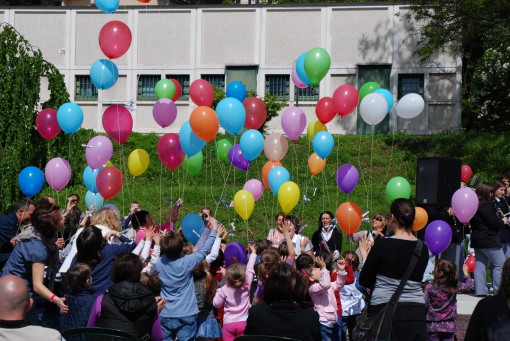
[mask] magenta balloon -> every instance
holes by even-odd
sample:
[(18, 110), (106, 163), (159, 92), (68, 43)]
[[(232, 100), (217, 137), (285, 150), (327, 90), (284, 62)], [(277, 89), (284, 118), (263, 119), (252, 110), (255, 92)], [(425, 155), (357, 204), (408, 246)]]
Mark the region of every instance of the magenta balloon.
[(302, 82), (297, 73), (295, 68), (293, 68), (291, 77), (293, 82), (295, 85), (297, 87), (301, 89), (307, 88), (309, 86)]
[(40, 135), (47, 140), (50, 140), (57, 136), (61, 130), (60, 126), (57, 120), (57, 110), (50, 108), (44, 109), (37, 115), (36, 120), (36, 128)]
[(173, 171), (181, 165), (185, 158), (185, 154), (181, 147), (178, 135), (174, 133), (170, 133), (162, 136), (159, 140), (157, 146), (157, 152), (159, 157), (161, 161), (165, 166), (167, 168)]
[(92, 170), (97, 169), (107, 163), (110, 159), (113, 153), (113, 146), (111, 141), (107, 137), (103, 136), (96, 136), (89, 141), (85, 151), (87, 163), (91, 168)]
[(306, 116), (304, 112), (301, 108), (292, 106), (285, 109), (282, 114), (281, 120), (281, 124), (282, 128), (290, 140), (294, 141), (300, 137), (306, 126)]
[(451, 203), (453, 211), (459, 221), (465, 224), (474, 216), (478, 208), (479, 202), (478, 197), (473, 189), (467, 188), (461, 188), (456, 191), (452, 197)]
[(264, 186), (262, 182), (256, 179), (251, 179), (247, 181), (243, 187), (244, 190), (248, 190), (253, 196), (255, 200), (256, 201), (260, 199), (263, 194), (264, 190)]
[(442, 220), (435, 220), (430, 223), (427, 227), (425, 233), (425, 241), (429, 249), (432, 254), (437, 255), (444, 251), (447, 248), (451, 241), (452, 236), (452, 232), (451, 228), (449, 224)]
[(52, 158), (47, 164), (45, 168), (45, 178), (48, 183), (54, 190), (58, 191), (64, 188), (69, 183), (71, 176), (71, 171), (69, 163), (65, 159), (61, 158)]
[(162, 98), (155, 103), (153, 107), (153, 116), (157, 124), (164, 128), (171, 125), (175, 121), (177, 114), (177, 108), (175, 103), (171, 99)]
[(338, 168), (336, 175), (336, 181), (338, 186), (343, 192), (348, 193), (352, 192), (356, 186), (359, 180), (359, 173), (355, 166), (349, 164), (345, 164)]
[(246, 171), (250, 168), (250, 163), (243, 155), (239, 144), (235, 144), (235, 145), (231, 147), (228, 153), (228, 158), (231, 164), (235, 167), (242, 170)]
[(116, 141), (121, 144), (125, 143), (129, 137), (132, 131), (133, 125), (133, 120), (130, 112), (122, 105), (113, 105), (108, 107), (103, 114), (102, 120), (103, 126), (105, 130), (110, 137)]

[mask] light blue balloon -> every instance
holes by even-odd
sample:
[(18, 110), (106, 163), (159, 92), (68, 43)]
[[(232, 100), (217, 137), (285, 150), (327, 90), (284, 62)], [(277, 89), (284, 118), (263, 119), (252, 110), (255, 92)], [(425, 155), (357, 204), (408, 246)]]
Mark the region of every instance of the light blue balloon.
[(90, 191), (88, 191), (85, 196), (85, 201), (87, 208), (87, 209), (92, 205), (94, 205), (94, 211), (96, 212), (102, 207), (104, 202), (104, 198), (98, 193), (93, 193)]
[(101, 166), (100, 168), (94, 170), (89, 166), (88, 166), (84, 169), (83, 176), (83, 182), (85, 186), (88, 190), (89, 191), (93, 193), (97, 193), (99, 192), (96, 184), (96, 180), (98, 173), (105, 167)]
[(194, 246), (197, 243), (204, 228), (204, 222), (200, 216), (196, 214), (192, 213), (185, 216), (183, 220), (181, 225), (183, 234), (187, 241), (191, 242)]
[(262, 151), (264, 146), (264, 138), (262, 134), (257, 130), (252, 129), (244, 132), (240, 139), (240, 148), (243, 155), (248, 161), (251, 161), (258, 157)]
[(300, 80), (305, 84), (309, 86), (310, 86), (310, 81), (305, 71), (304, 62), (307, 52), (303, 52), (298, 58), (296, 62), (296, 72)]
[(96, 88), (104, 90), (111, 88), (117, 82), (119, 74), (118, 69), (115, 63), (109, 60), (105, 59), (100, 59), (92, 64), (90, 71), (90, 77), (92, 82)]
[(331, 153), (334, 147), (334, 140), (332, 136), (329, 132), (325, 132), (324, 131), (317, 133), (314, 137), (312, 143), (313, 148), (316, 154), (320, 157), (324, 159)]
[(392, 94), (389, 90), (382, 88), (376, 90), (373, 92), (383, 95), (388, 105), (388, 113), (390, 112), (393, 107), (394, 103), (393, 95)]
[(100, 10), (105, 13), (110, 14), (115, 12), (119, 6), (119, 4), (120, 0), (96, 0), (95, 3), (96, 7)]
[(18, 178), (18, 182), (22, 192), (28, 197), (31, 197), (38, 193), (42, 188), (44, 184), (44, 175), (42, 171), (38, 168), (33, 166), (28, 166), (22, 170), (19, 174)]
[(246, 89), (243, 83), (242, 83), (238, 81), (234, 81), (228, 85), (226, 92), (226, 96), (235, 98), (242, 102), (245, 100), (246, 96)]
[(206, 141), (203, 140), (197, 137), (195, 133), (191, 129), (189, 121), (186, 121), (182, 126), (179, 133), (179, 141), (182, 149), (187, 156), (193, 156), (199, 153), (206, 145)]
[(230, 134), (237, 135), (242, 129), (244, 125), (246, 118), (246, 111), (243, 104), (237, 99), (232, 97), (227, 97), (220, 101), (217, 106), (216, 111), (219, 121), (220, 125)]
[(278, 194), (279, 188), (280, 188), (282, 184), (288, 181), (290, 181), (290, 174), (287, 169), (281, 166), (277, 166), (273, 168), (269, 171), (268, 178), (268, 182), (271, 190), (274, 194), (276, 197)]
[(66, 133), (70, 135), (74, 133), (79, 130), (83, 122), (83, 112), (80, 106), (76, 104), (71, 102), (67, 102), (60, 106), (57, 112), (57, 121), (62, 130)]

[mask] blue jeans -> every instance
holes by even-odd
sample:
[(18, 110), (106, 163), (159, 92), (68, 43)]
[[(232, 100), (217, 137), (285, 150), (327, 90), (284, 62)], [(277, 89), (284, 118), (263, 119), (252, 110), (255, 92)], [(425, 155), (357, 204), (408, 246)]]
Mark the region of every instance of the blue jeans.
[(488, 294), (486, 275), (486, 267), (490, 261), (491, 267), (492, 284), (495, 294), (500, 286), (503, 263), (504, 263), (506, 259), (502, 248), (496, 247), (494, 248), (483, 248), (475, 249), (476, 258), (476, 262), (474, 276), (476, 295), (484, 295)]
[(321, 323), (320, 326), (320, 330), (322, 338), (322, 341), (330, 341), (332, 340), (333, 332), (334, 327), (329, 327)]
[(164, 334), (164, 340), (174, 341), (177, 336), (179, 341), (189, 341), (194, 340), (197, 331), (196, 316), (194, 315), (185, 317), (177, 318), (160, 317), (162, 329)]

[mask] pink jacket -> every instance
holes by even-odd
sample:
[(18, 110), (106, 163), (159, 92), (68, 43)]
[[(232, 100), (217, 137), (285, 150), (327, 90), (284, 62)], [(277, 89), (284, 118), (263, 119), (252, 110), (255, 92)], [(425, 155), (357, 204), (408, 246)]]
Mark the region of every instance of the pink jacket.
[(319, 283), (312, 284), (308, 291), (314, 304), (314, 310), (318, 312), (319, 316), (319, 321), (322, 323), (336, 323), (337, 319), (337, 304), (335, 296), (335, 291), (339, 291), (345, 284), (347, 273), (346, 271), (338, 272), (337, 280), (335, 282), (331, 282), (329, 271), (326, 269), (321, 270), (321, 275)]

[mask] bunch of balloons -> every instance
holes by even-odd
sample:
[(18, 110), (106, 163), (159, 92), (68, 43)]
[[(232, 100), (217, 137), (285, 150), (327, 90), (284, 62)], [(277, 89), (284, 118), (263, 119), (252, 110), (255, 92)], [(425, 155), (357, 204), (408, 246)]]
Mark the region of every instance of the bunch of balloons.
[(295, 85), (299, 88), (305, 88), (309, 86), (313, 87), (318, 86), (320, 82), (325, 76), (329, 70), (331, 63), (331, 59), (328, 52), (322, 48), (316, 47), (300, 55), (296, 61), (292, 73), (292, 79)]

